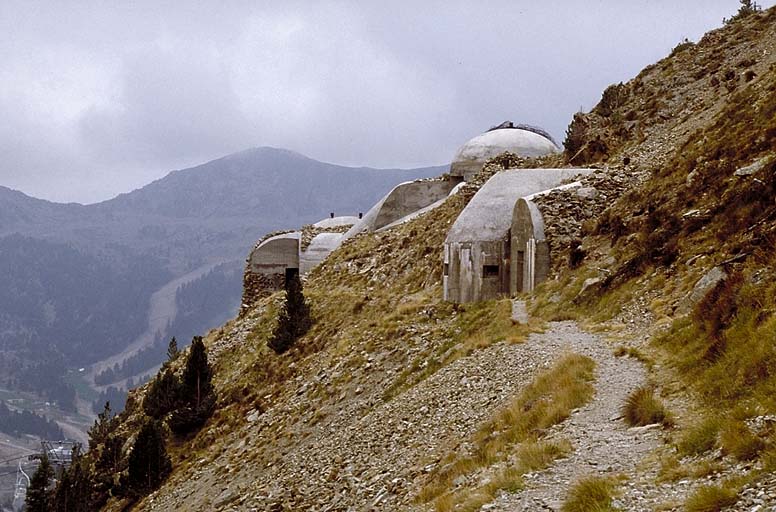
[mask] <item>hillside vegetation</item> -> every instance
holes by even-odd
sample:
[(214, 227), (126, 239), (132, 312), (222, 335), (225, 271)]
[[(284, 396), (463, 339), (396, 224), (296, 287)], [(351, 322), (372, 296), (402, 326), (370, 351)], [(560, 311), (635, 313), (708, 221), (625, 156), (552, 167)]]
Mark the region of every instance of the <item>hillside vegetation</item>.
[[(623, 494), (654, 497), (654, 508), (665, 510), (748, 510), (760, 502), (773, 504), (776, 462), (776, 291), (774, 246), (776, 222), (776, 9), (739, 17), (695, 43), (684, 42), (628, 83), (611, 86), (591, 113), (577, 114), (569, 127), (565, 158), (572, 165), (593, 165), (639, 178), (597, 218), (585, 221), (573, 271), (564, 266), (529, 299), (533, 318), (527, 326), (512, 322), (509, 299), (459, 306), (441, 301), (442, 244), (450, 226), (479, 185), (469, 184), (436, 210), (386, 232), (361, 235), (349, 241), (307, 277), (304, 289), (314, 320), (312, 328), (281, 356), (267, 347), (283, 297), (277, 293), (205, 338), (218, 400), (213, 415), (200, 431), (185, 438), (167, 436), (173, 471), (158, 490), (137, 502), (136, 510), (477, 510), (486, 503), (519, 505), (514, 499), (545, 468), (583, 447), (553, 435), (606, 383), (596, 379), (595, 362), (556, 346), (549, 337), (561, 320), (575, 320), (602, 335), (586, 337), (602, 351), (645, 368), (649, 385), (635, 389), (621, 405), (636, 430), (621, 429), (625, 439), (653, 436), (636, 474), (596, 468), (597, 474), (553, 493), (568, 497), (564, 510), (614, 510)], [(134, 392), (114, 431), (125, 438), (124, 453), (130, 452), (132, 435), (144, 421), (141, 404), (146, 387)], [(106, 508), (119, 511), (127, 503), (115, 497)]]

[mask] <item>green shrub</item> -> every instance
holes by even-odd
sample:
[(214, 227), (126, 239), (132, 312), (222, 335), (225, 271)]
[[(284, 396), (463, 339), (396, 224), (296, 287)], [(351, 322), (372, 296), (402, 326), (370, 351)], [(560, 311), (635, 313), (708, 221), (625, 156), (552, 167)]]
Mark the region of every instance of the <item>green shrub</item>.
[(286, 298), (278, 317), (278, 322), (267, 344), (274, 351), (279, 354), (284, 353), (302, 336), (308, 331), (312, 324), (309, 307), (306, 302), (302, 290), (302, 284), (297, 274), (293, 274), (286, 280), (285, 287)]

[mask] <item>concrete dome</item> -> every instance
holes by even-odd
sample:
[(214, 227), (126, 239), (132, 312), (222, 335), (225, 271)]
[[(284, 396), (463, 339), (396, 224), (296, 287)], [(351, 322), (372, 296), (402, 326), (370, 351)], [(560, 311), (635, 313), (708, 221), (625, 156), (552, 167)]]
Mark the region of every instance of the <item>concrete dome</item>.
[(479, 172), (487, 160), (507, 151), (511, 152), (524, 157), (537, 157), (555, 153), (560, 151), (557, 145), (547, 137), (529, 129), (519, 128), (497, 128), (480, 135), (470, 140), (459, 149), (453, 160), (450, 171), (452, 175), (462, 177), (467, 181), (475, 174)]

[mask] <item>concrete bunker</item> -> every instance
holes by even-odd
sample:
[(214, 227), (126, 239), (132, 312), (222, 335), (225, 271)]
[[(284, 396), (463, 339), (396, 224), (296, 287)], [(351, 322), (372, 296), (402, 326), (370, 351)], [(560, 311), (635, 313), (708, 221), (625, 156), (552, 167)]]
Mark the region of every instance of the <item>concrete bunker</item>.
[[(444, 246), (443, 294), (445, 300), (462, 303), (492, 299), (511, 292), (521, 291), (528, 286), (533, 286), (537, 275), (546, 277), (543, 264), (545, 254), (549, 257), (542, 225), (535, 221), (542, 221), (538, 209), (529, 205), (517, 206), (518, 200), (551, 188), (574, 176), (591, 172), (585, 169), (511, 169), (496, 174), (482, 186), (459, 216), (448, 233)], [(512, 234), (516, 209), (519, 213), (521, 233)], [(526, 250), (530, 246), (530, 252), (526, 261)], [(514, 243), (522, 244), (513, 249)], [(523, 277), (528, 272), (528, 278)]]
[(268, 236), (257, 244), (248, 256), (243, 282), (243, 291), (242, 310), (246, 310), (259, 299), (283, 288), (287, 280), (294, 275), (304, 275), (324, 260), (339, 244), (345, 231), (361, 218), (359, 216), (337, 216), (332, 215), (313, 224), (304, 226), (301, 231), (292, 231)]
[(266, 275), (285, 275), (287, 269), (299, 269), (299, 242), (302, 232), (296, 231), (273, 236), (263, 241), (252, 251), (249, 261), (249, 267), (252, 273)]
[(259, 299), (283, 288), (286, 280), (294, 274), (299, 274), (300, 268), (300, 258), (299, 251), (301, 232), (295, 231), (271, 236), (258, 243), (249, 255), (243, 279), (243, 293), (241, 311), (251, 306)]
[(304, 252), (300, 252), (300, 269), (302, 274), (306, 274), (325, 259), (330, 253), (338, 247), (343, 236), (342, 233), (323, 232), (316, 235), (311, 241)]
[(456, 185), (456, 181), (445, 179), (433, 179), (429, 180), (419, 180), (401, 183), (395, 187), (371, 208), (345, 235), (342, 239), (343, 241), (362, 232), (373, 232), (390, 225), (394, 225), (422, 210), (426, 210), (433, 205), (440, 202), (446, 198)]
[(511, 152), (523, 157), (538, 157), (559, 152), (560, 149), (549, 134), (540, 128), (519, 124), (508, 121), (488, 131), (469, 140), (459, 149), (453, 159), (450, 169), (450, 174), (460, 180), (468, 181), (481, 170), (486, 161), (504, 152)]

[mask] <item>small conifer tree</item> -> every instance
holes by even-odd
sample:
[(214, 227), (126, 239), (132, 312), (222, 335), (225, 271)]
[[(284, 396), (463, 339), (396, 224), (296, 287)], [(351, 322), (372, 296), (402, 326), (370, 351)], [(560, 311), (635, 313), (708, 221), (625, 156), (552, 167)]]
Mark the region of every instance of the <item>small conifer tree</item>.
[(171, 462), (166, 450), (166, 445), (161, 424), (156, 420), (152, 419), (144, 423), (141, 428), (129, 457), (127, 480), (127, 489), (130, 496), (137, 497), (148, 494), (157, 488), (171, 471)]
[(92, 493), (91, 501), (94, 509), (99, 509), (108, 499), (112, 493), (115, 494), (118, 490), (114, 484), (114, 475), (120, 473), (126, 466), (126, 460), (122, 456), (122, 449), (125, 442), (124, 437), (113, 433), (101, 444), (98, 452), (90, 452), (95, 460), (94, 465)]
[(89, 441), (89, 449), (94, 450), (99, 444), (103, 444), (115, 427), (115, 416), (112, 412), (109, 401), (107, 401), (102, 412), (98, 414), (98, 416), (93, 425), (88, 431)]
[(40, 464), (34, 473), (30, 481), (26, 496), (25, 507), (25, 512), (49, 512), (52, 508), (52, 494), (50, 486), (50, 482), (54, 476), (54, 472), (46, 453), (43, 453)]
[(296, 340), (307, 332), (312, 324), (309, 306), (306, 302), (303, 294), (301, 282), (297, 274), (293, 274), (286, 280), (285, 289), (286, 298), (278, 317), (278, 322), (267, 345), (278, 354), (285, 352), (294, 344)]
[(153, 418), (160, 419), (180, 405), (181, 384), (179, 379), (171, 369), (167, 368), (156, 376), (149, 387), (148, 391), (143, 401), (143, 408), (145, 413)]
[(201, 337), (197, 336), (193, 340), (188, 354), (179, 389), (179, 402), (169, 419), (168, 424), (173, 432), (180, 435), (188, 433), (197, 428), (201, 427), (214, 410), (216, 398), (212, 383), (212, 370), (208, 361), (206, 348)]
[(184, 396), (184, 400), (195, 407), (199, 407), (205, 397), (212, 393), (212, 371), (209, 364), (207, 356), (207, 352), (201, 336), (195, 336), (192, 341), (185, 368), (182, 377), (182, 392)]
[(167, 352), (168, 362), (174, 361), (180, 355), (180, 351), (178, 347), (176, 338), (173, 336), (169, 342)]
[(735, 15), (730, 18), (723, 18), (723, 23), (728, 24), (747, 17), (751, 15), (762, 11), (762, 7), (753, 0), (739, 0), (740, 7), (738, 11)]
[(71, 466), (63, 471), (56, 488), (53, 508), (54, 512), (89, 512), (95, 509), (91, 501), (93, 489), (92, 481), (87, 462), (80, 454), (80, 445), (73, 447)]

